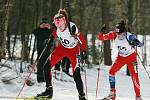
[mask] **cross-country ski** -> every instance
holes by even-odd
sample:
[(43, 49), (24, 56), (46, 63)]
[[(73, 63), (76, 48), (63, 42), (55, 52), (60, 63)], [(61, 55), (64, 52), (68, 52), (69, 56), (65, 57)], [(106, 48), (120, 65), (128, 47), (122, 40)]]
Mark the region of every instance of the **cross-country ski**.
[(33, 96), (29, 97), (21, 97), (17, 98), (15, 97), (11, 97), (7, 96), (9, 97), (4, 96), (0, 96), (0, 99), (8, 99), (15, 100), (13, 99), (18, 100), (52, 100), (52, 98), (44, 97), (37, 97)]

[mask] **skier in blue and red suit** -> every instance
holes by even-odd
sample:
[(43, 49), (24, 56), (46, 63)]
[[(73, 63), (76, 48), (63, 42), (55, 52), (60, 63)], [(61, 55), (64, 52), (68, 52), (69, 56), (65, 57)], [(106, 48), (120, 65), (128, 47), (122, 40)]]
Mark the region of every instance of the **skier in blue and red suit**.
[[(81, 77), (79, 65), (78, 58), (77, 58), (80, 53), (83, 59), (87, 59), (87, 46), (86, 41), (83, 34), (79, 31), (77, 27), (73, 22), (69, 22), (68, 20), (68, 16), (66, 12), (66, 11), (61, 9), (60, 11), (59, 9), (59, 13), (54, 16), (54, 23), (56, 27), (53, 32), (52, 35), (52, 39), (54, 39), (57, 37), (59, 38), (60, 42), (58, 45), (50, 55), (49, 59), (50, 63), (50, 67), (52, 71), (52, 69), (56, 63), (57, 63), (65, 57), (66, 57), (69, 59), (72, 66), (73, 77), (76, 84), (76, 87), (78, 91), (79, 96), (79, 100), (87, 100), (85, 96), (84, 90), (83, 87), (83, 83)], [(50, 98), (52, 98), (53, 94), (52, 77), (52, 73), (50, 70), (50, 79), (52, 80), (48, 82), (50, 83), (46, 85), (46, 89), (45, 92), (42, 93), (37, 95), (37, 97), (42, 96), (47, 96)]]
[(134, 48), (134, 46), (140, 47), (144, 45), (136, 38), (136, 37), (126, 30), (125, 23), (123, 20), (116, 25), (115, 31), (112, 31), (106, 34), (105, 34), (102, 32), (101, 31), (98, 35), (98, 39), (103, 41), (108, 40), (114, 40), (115, 43), (118, 49), (118, 55), (112, 66), (109, 71), (109, 76), (110, 90), (110, 94), (107, 96), (105, 97), (114, 100), (115, 100), (116, 96), (115, 81), (115, 75), (117, 71), (118, 71), (126, 64), (128, 68), (131, 75), (134, 87), (135, 95), (136, 100), (142, 100), (141, 97), (140, 91), (140, 87), (138, 75), (138, 72), (136, 68), (137, 64), (137, 60), (136, 58), (137, 54)]

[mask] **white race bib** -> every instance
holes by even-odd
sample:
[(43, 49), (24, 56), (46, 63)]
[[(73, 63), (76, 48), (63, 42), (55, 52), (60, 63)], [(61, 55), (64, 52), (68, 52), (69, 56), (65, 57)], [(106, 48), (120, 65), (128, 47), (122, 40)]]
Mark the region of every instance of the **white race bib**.
[[(56, 33), (62, 45), (66, 48), (73, 48), (77, 45), (78, 41), (78, 39), (77, 39), (70, 34), (69, 30), (68, 26), (62, 33), (59, 29), (57, 29), (57, 33)], [(71, 27), (76, 24), (73, 24), (75, 23), (70, 22), (70, 27)], [(77, 26), (76, 28), (76, 32), (78, 32)]]

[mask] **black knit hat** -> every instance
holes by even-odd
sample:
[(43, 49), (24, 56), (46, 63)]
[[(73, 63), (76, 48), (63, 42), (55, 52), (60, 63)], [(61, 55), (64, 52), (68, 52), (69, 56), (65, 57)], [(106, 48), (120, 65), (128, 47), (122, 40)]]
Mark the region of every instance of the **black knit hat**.
[(126, 32), (125, 22), (122, 20), (116, 25), (116, 32), (119, 33)]

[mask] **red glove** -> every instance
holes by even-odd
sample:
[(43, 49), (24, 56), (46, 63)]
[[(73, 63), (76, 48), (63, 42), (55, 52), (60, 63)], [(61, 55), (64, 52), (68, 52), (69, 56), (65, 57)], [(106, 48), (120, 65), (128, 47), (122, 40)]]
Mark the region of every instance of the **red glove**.
[(100, 40), (104, 40), (103, 33), (104, 32), (100, 32), (98, 35), (98, 39)]

